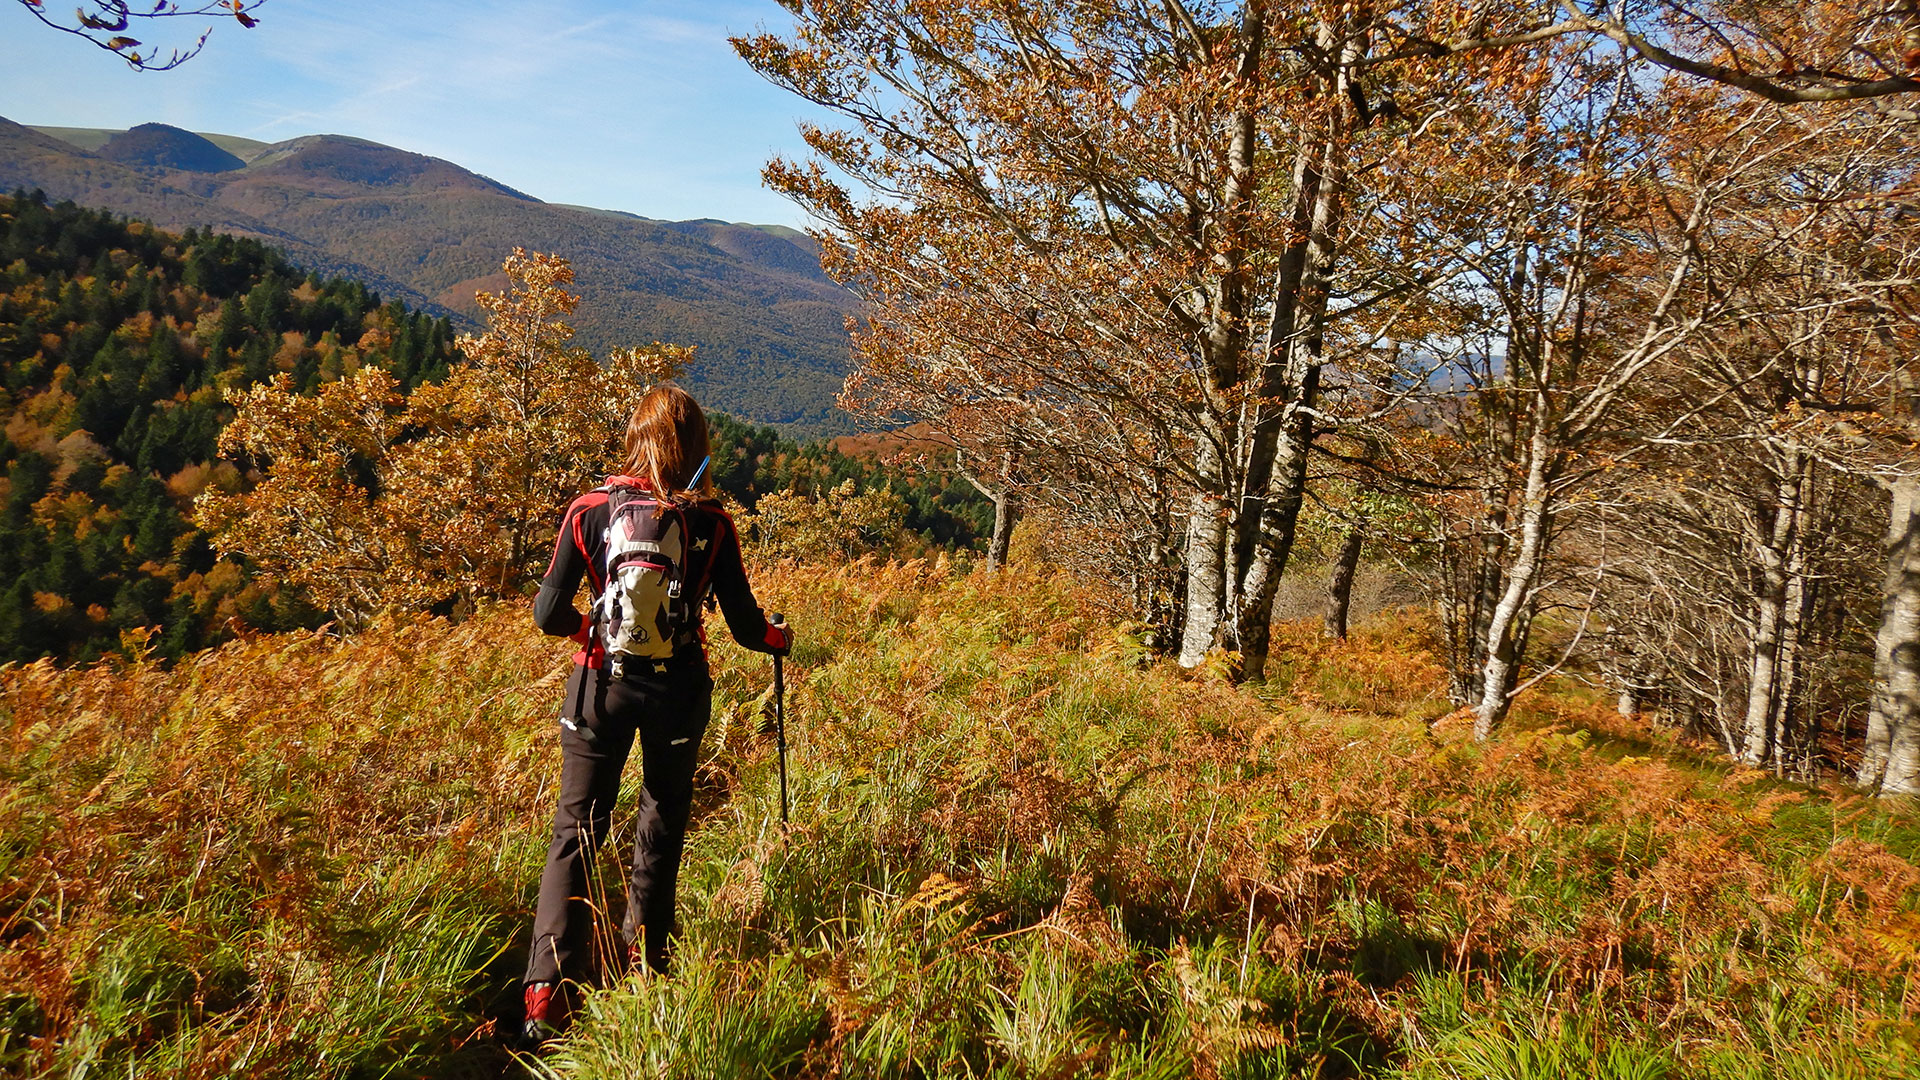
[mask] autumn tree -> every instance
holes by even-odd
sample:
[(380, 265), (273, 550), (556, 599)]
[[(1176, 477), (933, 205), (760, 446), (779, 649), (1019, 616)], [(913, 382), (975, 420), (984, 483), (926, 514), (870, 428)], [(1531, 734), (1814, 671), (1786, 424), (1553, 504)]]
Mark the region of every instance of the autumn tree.
[[(1180, 490), (1181, 661), (1194, 664), (1212, 647), (1238, 648), (1250, 676), (1262, 670), (1274, 587), (1289, 558), (1312, 445), (1331, 423), (1319, 384), (1331, 356), (1367, 345), (1354, 316), (1417, 295), (1404, 279), (1385, 289), (1347, 271), (1345, 261), (1368, 222), (1357, 201), (1380, 158), (1376, 143), (1460, 111), (1486, 68), (1443, 61), (1553, 69), (1556, 42), (1603, 43), (1654, 64), (1780, 100), (1835, 100), (1920, 90), (1898, 67), (1908, 23), (1901, 14), (1872, 18), (1871, 48), (1841, 49), (1837, 6), (1789, 19), (1730, 5), (1394, 4), (1139, 3), (1110, 0), (1028, 5), (855, 0), (790, 7), (797, 25), (791, 39), (763, 34), (735, 41), (742, 55), (771, 80), (843, 116), (849, 130), (807, 129), (816, 163), (773, 162), (767, 177), (825, 222), (826, 267), (872, 301), (870, 328), (855, 338), (863, 389), (887, 404), (889, 386), (925, 407), (908, 413), (938, 423), (953, 410), (999, 418), (1004, 443), (1053, 489), (1044, 451), (1079, 467), (1106, 459), (1121, 491), (1164, 469)], [(1753, 75), (1753, 61), (1791, 56), (1800, 60)], [(1421, 85), (1437, 70), (1455, 71), (1451, 85)]]
[[(1666, 694), (1688, 714), (1703, 716), (1731, 754), (1754, 766), (1805, 771), (1812, 766), (1815, 697), (1841, 701), (1866, 680), (1838, 660), (1861, 645), (1864, 624), (1843, 613), (1872, 611), (1873, 469), (1894, 464), (1883, 451), (1861, 455), (1897, 363), (1879, 333), (1878, 297), (1911, 275), (1912, 234), (1879, 198), (1859, 199), (1861, 191), (1893, 191), (1911, 182), (1909, 126), (1869, 109), (1830, 110), (1815, 116), (1739, 107), (1714, 113), (1735, 118), (1730, 136), (1715, 119), (1696, 135), (1709, 147), (1734, 138), (1752, 141), (1746, 176), (1700, 244), (1707, 281), (1731, 299), (1730, 316), (1652, 372), (1660, 390), (1637, 405), (1645, 445), (1620, 493), (1616, 524), (1631, 553), (1622, 567), (1612, 637), (1634, 654), (1659, 661), (1660, 678), (1630, 662), (1615, 665), (1635, 687)], [(1660, 639), (1685, 634), (1701, 643), (1695, 650), (1659, 646)], [(1682, 170), (1711, 151), (1677, 155)]]
[(1182, 519), (1177, 545), (1186, 598), (1179, 623), (1182, 662), (1195, 663), (1212, 647), (1237, 646), (1254, 674), (1264, 661), (1266, 623), (1299, 508), (1329, 306), (1327, 285), (1345, 193), (1347, 134), (1374, 116), (1353, 61), (1366, 51), (1372, 24), (1345, 4), (1286, 11), (1259, 4), (925, 5), (890, 1), (797, 8), (793, 40), (761, 35), (736, 44), (767, 77), (845, 116), (857, 130), (805, 132), (820, 159), (881, 196), (865, 203), (821, 166), (774, 162), (768, 178), (828, 224), (826, 267), (874, 301), (871, 326), (855, 339), (863, 365), (856, 386), (895, 406), (885, 389), (908, 387), (936, 422), (956, 409), (997, 419), (1002, 450), (1019, 454), (1042, 492), (1059, 492), (1076, 473), (1107, 474), (1116, 501), (1164, 476)]
[(1887, 470), (1886, 482), (1891, 498), (1886, 538), (1881, 618), (1875, 638), (1873, 693), (1863, 756), (1855, 778), (1863, 787), (1888, 795), (1920, 794), (1920, 471), (1912, 464), (1920, 458), (1920, 374), (1914, 370), (1920, 351), (1920, 306), (1914, 303), (1910, 287), (1898, 306), (1887, 305), (1899, 314), (1901, 335), (1886, 327), (1884, 338), (1905, 343), (1905, 358), (1893, 372), (1889, 415), (1899, 427), (1888, 442), (1900, 451), (1901, 465)]
[(464, 356), (444, 381), (401, 394), (390, 374), (364, 367), (308, 395), (298, 394), (286, 376), (233, 398), (239, 412), (221, 437), (222, 452), (254, 462), (263, 472), (253, 490), (235, 496), (209, 492), (200, 502), (199, 516), (223, 553), (243, 556), (262, 572), (304, 587), (322, 605), (350, 624), (388, 607), (420, 608), (487, 595), (515, 595), (536, 578), (546, 562), (546, 535), (571, 496), (596, 484), (619, 448), (632, 407), (650, 385), (684, 370), (692, 350), (669, 345), (617, 350), (604, 365), (570, 343), (572, 330), (563, 320), (578, 301), (566, 288), (573, 276), (565, 258), (517, 250), (502, 264), (511, 284), (505, 292), (479, 296), (489, 321), (486, 333), (459, 342)]
[(903, 535), (905, 506), (899, 498), (884, 487), (859, 493), (852, 478), (831, 489), (814, 495), (789, 490), (762, 496), (754, 510), (741, 515), (737, 525), (756, 553), (768, 557), (818, 561), (851, 559), (866, 554), (890, 554), (898, 548)]

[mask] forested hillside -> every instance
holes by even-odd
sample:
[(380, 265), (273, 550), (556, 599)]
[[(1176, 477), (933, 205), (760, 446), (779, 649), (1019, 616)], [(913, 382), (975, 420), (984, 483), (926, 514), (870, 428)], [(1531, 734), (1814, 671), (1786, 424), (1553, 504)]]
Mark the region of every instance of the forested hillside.
[(138, 217), (169, 228), (201, 227), (256, 238), (282, 248), (296, 265), (363, 281), (383, 295), (479, 324), (475, 293), (500, 287), (499, 263), (516, 246), (565, 256), (580, 269), (582, 302), (574, 318), (581, 344), (600, 354), (621, 345), (660, 340), (700, 347), (704, 361), (685, 381), (709, 405), (798, 436), (844, 433), (854, 425), (832, 405), (847, 365), (846, 319), (856, 301), (821, 273), (814, 243), (796, 230), (707, 220), (666, 222), (620, 212), (546, 203), (444, 160), (346, 136), (314, 134), (266, 146), (227, 140), (232, 152), (197, 134), (155, 123), (116, 133), (53, 129), (61, 139), (0, 118), (0, 191), (19, 186)]
[[(6, 366), (5, 513), (0, 526), (0, 661), (48, 656), (82, 662), (109, 652), (148, 649), (172, 658), (243, 630), (284, 628), (323, 619), (296, 590), (260, 587), (241, 561), (217, 561), (205, 535), (190, 520), (191, 502), (210, 487), (234, 492), (250, 486), (250, 470), (270, 463), (219, 461), (215, 442), (233, 413), (228, 397), (284, 373), (301, 395), (363, 367), (384, 368), (404, 390), (442, 377), (458, 356), (450, 322), (381, 299), (356, 282), (305, 275), (260, 242), (194, 231), (177, 236), (100, 212), (20, 195), (0, 200), (0, 261), (6, 280), (0, 303), (0, 362)], [(899, 504), (887, 523), (905, 527), (913, 545), (971, 548), (991, 526), (991, 508), (952, 472), (848, 455), (715, 413), (715, 479), (743, 510), (753, 511), (765, 494), (824, 495), (851, 481), (853, 493), (881, 492)]]
[(81, 661), (121, 647), (123, 634), (162, 626), (153, 646), (170, 657), (217, 640), (239, 627), (285, 627), (310, 621), (316, 614), (291, 597), (260, 588), (235, 564), (220, 565), (183, 510), (207, 485), (238, 486), (244, 481), (232, 465), (214, 463), (215, 440), (231, 411), (223, 396), (285, 371), (303, 388), (367, 364), (381, 365), (409, 385), (443, 372), (454, 350), (449, 322), (386, 303), (357, 282), (308, 275), (259, 242), (194, 231), (175, 236), (98, 211), (17, 195), (0, 199), (0, 360), (5, 372), (5, 510), (0, 531), (0, 661), (50, 655)]
[(946, 462), (874, 452), (854, 453), (835, 448), (835, 440), (818, 439), (800, 444), (767, 425), (752, 426), (721, 413), (709, 413), (715, 452), (715, 479), (719, 487), (743, 507), (753, 510), (765, 494), (791, 492), (820, 497), (850, 482), (858, 492), (885, 491), (899, 500), (903, 527), (928, 546), (952, 549), (978, 547), (993, 529), (993, 505)]

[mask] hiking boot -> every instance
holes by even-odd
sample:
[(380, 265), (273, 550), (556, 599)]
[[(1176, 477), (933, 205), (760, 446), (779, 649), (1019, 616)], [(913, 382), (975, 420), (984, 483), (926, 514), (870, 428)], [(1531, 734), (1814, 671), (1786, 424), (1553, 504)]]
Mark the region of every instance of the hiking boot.
[(554, 983), (536, 982), (526, 985), (524, 992), (525, 1016), (521, 1039), (522, 1049), (529, 1051), (538, 1050), (547, 1042), (559, 1036), (563, 1010), (556, 996)]

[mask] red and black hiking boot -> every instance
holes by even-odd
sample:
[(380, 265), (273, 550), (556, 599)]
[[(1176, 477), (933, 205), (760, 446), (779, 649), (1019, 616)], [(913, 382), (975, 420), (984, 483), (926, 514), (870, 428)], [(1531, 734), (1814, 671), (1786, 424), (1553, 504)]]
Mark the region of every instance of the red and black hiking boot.
[(529, 1051), (538, 1050), (542, 1045), (558, 1036), (563, 1020), (563, 1003), (557, 998), (555, 985), (546, 981), (527, 984), (524, 991), (525, 1017), (521, 1040), (523, 1048)]

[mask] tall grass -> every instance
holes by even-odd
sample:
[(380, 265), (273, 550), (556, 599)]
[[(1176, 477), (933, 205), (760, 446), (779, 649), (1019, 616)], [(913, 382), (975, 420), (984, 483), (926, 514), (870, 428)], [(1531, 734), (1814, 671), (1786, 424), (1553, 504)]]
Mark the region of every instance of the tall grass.
[(389, 622), (348, 643), (313, 634), (239, 641), (166, 670), (138, 661), (71, 672), (43, 664), (1, 671), (0, 760), (0, 1069), (27, 1076), (377, 1075), (403, 1062), (435, 1061), (451, 1073), (497, 1052), (473, 1036), (494, 983), (488, 970), (521, 935), (531, 867), (537, 866), (551, 737), (539, 721), (553, 690), (539, 685), (561, 659), (505, 615), (455, 626), (433, 621)]
[[(1309, 626), (1282, 626), (1275, 679), (1254, 691), (1170, 667), (1072, 583), (1015, 574), (996, 579), (921, 564), (762, 568), (755, 582), (802, 634), (788, 676), (794, 827), (781, 831), (763, 657), (716, 646), (716, 698), (682, 881), (683, 935), (670, 978), (635, 977), (590, 997), (569, 1038), (530, 1068), (549, 1076), (1707, 1077), (1915, 1075), (1920, 831), (1910, 811), (1700, 764), (1679, 748), (1617, 742), (1605, 714), (1568, 692), (1535, 695), (1513, 737), (1483, 749), (1448, 715), (1418, 617), (1382, 616), (1336, 645)], [(562, 655), (512, 610), (463, 622), (395, 621), (347, 642), (309, 636), (242, 641), (168, 671), (135, 662), (74, 673), (34, 666), (2, 672), (9, 748), (0, 798), (0, 1065), (20, 1074), (483, 1074), (516, 1067), (489, 1037), (491, 1018), (508, 1019), (557, 767), (551, 719)]]

